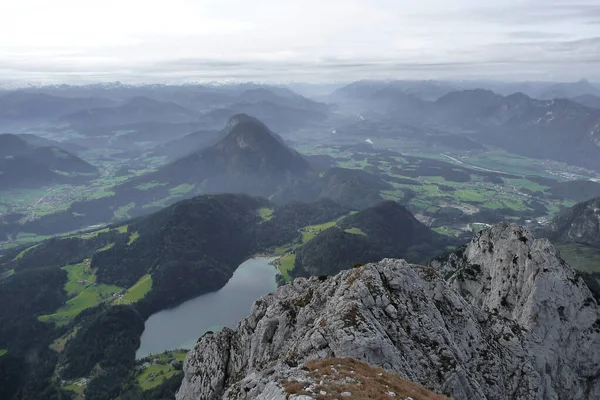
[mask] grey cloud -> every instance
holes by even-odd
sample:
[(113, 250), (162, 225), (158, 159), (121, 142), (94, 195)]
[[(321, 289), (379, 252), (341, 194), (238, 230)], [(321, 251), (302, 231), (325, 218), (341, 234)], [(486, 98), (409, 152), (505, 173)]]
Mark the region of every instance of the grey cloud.
[(575, 3), (571, 4), (561, 3), (558, 4), (548, 1), (512, 7), (505, 7), (500, 4), (490, 7), (481, 7), (471, 10), (471, 15), (476, 18), (480, 18), (491, 22), (509, 25), (525, 25), (529, 26), (534, 24), (558, 22), (572, 21), (580, 23), (592, 23), (600, 19), (600, 5), (596, 4), (587, 4)]
[(519, 39), (552, 39), (565, 38), (570, 35), (566, 33), (553, 32), (539, 31), (514, 31), (507, 34), (508, 38)]
[(598, 53), (596, 55), (600, 54), (600, 37), (589, 38), (569, 41), (561, 41), (549, 42), (545, 43), (545, 48), (550, 51), (557, 52), (577, 52), (584, 51), (590, 54)]

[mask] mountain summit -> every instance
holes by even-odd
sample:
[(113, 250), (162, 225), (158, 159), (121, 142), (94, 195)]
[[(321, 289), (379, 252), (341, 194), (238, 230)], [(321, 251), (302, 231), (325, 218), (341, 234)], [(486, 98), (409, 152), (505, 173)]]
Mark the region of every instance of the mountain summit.
[(226, 160), (226, 165), (228, 169), (238, 172), (245, 171), (255, 173), (278, 173), (287, 172), (295, 174), (305, 174), (310, 168), (306, 160), (296, 151), (286, 146), (282, 138), (271, 131), (267, 126), (257, 119), (244, 114), (239, 114), (232, 117), (223, 131), (224, 138), (212, 148), (210, 152), (215, 153), (216, 158)]
[(154, 181), (167, 182), (171, 185), (190, 184), (196, 185), (204, 193), (235, 192), (261, 196), (269, 196), (295, 179), (304, 178), (311, 170), (307, 161), (297, 152), (286, 145), (281, 137), (272, 132), (267, 126), (257, 119), (245, 114), (238, 114), (231, 118), (219, 135), (220, 140), (214, 145), (197, 151), (161, 168), (154, 173), (144, 176), (143, 181), (137, 179), (134, 184), (138, 185)]
[[(402, 260), (387, 259), (346, 271), (332, 277), (299, 278), (255, 302), (250, 316), (239, 323), (236, 330), (224, 328), (219, 332), (205, 334), (187, 356), (184, 366), (185, 375), (177, 396), (177, 400), (206, 399), (288, 399), (293, 394), (307, 394), (296, 398), (320, 398), (326, 379), (311, 381), (306, 375), (312, 360), (349, 357), (398, 374), (428, 388), (456, 399), (538, 399), (591, 399), (600, 397), (600, 343), (600, 311), (587, 286), (563, 260), (547, 240), (534, 238), (530, 232), (514, 224), (501, 224), (476, 235), (461, 254), (453, 254), (454, 269), (447, 281), (433, 268), (409, 264)], [(333, 367), (326, 366), (328, 375), (350, 382), (361, 378), (356, 370), (341, 377), (342, 363)], [(340, 397), (359, 398), (351, 393)]]

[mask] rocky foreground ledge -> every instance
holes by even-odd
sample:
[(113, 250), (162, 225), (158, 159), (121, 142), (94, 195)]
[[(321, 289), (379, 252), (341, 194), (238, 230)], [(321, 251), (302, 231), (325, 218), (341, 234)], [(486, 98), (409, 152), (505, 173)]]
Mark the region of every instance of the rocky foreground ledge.
[(249, 317), (240, 322), (235, 331), (228, 329), (204, 335), (187, 357), (184, 366), (185, 376), (176, 399), (285, 399), (291, 395), (306, 399), (330, 399), (316, 390), (319, 382), (306, 384), (310, 361), (332, 358), (352, 358), (386, 370), (441, 394), (460, 399), (600, 399), (600, 309), (586, 285), (563, 260), (547, 240), (535, 239), (529, 231), (512, 224), (501, 224), (478, 234), (464, 249), (438, 263), (439, 268), (410, 265), (402, 260), (387, 259), (343, 272), (333, 277), (300, 278), (257, 301)]

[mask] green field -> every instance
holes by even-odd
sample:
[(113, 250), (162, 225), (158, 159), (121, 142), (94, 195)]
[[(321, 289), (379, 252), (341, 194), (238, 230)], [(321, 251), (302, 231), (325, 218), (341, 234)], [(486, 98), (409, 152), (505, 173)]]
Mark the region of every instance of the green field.
[(140, 234), (136, 231), (131, 234), (129, 238), (128, 245), (130, 245), (136, 241), (140, 236)]
[(580, 244), (559, 244), (555, 246), (560, 252), (562, 256), (569, 264), (573, 268), (577, 270), (593, 273), (596, 272), (600, 272), (600, 249), (593, 247)]
[(64, 306), (59, 309), (55, 314), (43, 315), (39, 317), (39, 320), (43, 322), (53, 322), (60, 326), (66, 325), (68, 323), (80, 313), (86, 309), (97, 305), (111, 298), (115, 294), (120, 292), (124, 289), (113, 285), (100, 285), (92, 284), (76, 296), (66, 302)]
[(285, 280), (286, 281), (290, 281), (291, 277), (290, 273), (293, 269), (296, 258), (296, 254), (287, 254), (283, 256), (282, 256), (279, 261), (279, 270)]
[(122, 297), (117, 300), (118, 303), (132, 304), (140, 300), (145, 297), (147, 293), (151, 290), (152, 286), (152, 278), (150, 274), (147, 274), (140, 278), (136, 284), (127, 290), (127, 291)]
[(25, 254), (27, 252), (39, 246), (41, 244), (36, 244), (38, 245), (31, 246), (25, 249), (18, 254), (13, 260), (14, 261), (16, 261), (22, 258)]
[(331, 221), (322, 224), (307, 226), (301, 229), (302, 239), (302, 243), (306, 243), (311, 240), (322, 231), (323, 231), (336, 225), (336, 221)]
[(168, 185), (166, 184), (168, 183), (163, 183), (155, 181), (154, 181), (146, 183), (142, 184), (141, 184), (135, 187), (137, 189), (143, 191), (145, 191), (155, 187), (164, 186)]
[(97, 250), (97, 252), (100, 252), (108, 250), (112, 248), (113, 246), (114, 248), (115, 243), (110, 243), (105, 246)]
[(351, 228), (347, 229), (346, 228), (345, 232), (353, 234), (364, 235), (362, 236), (367, 236), (365, 232), (364, 233), (361, 229), (354, 227)]
[(195, 186), (196, 185), (188, 184), (182, 184), (169, 189), (169, 193), (172, 195), (177, 196), (181, 196), (186, 194), (194, 190)]
[(129, 211), (135, 207), (135, 202), (132, 202), (124, 206), (119, 207), (118, 209), (114, 211), (114, 214), (115, 218), (119, 219), (123, 219), (130, 218)]
[(67, 271), (68, 276), (68, 280), (65, 286), (65, 290), (68, 296), (74, 296), (82, 292), (89, 285), (96, 282), (96, 277), (90, 270), (90, 260), (86, 260), (79, 264), (71, 265), (63, 267), (63, 270)]
[(82, 239), (88, 239), (96, 237), (100, 234), (102, 233), (106, 233), (110, 231), (110, 228), (104, 228), (86, 234), (81, 236)]
[(452, 237), (456, 237), (458, 236), (463, 232), (459, 230), (443, 226), (441, 227), (436, 227), (432, 230), (443, 235), (449, 236)]
[(258, 210), (258, 212), (259, 216), (265, 221), (271, 220), (273, 218), (273, 214), (274, 210), (271, 208), (262, 208)]
[(137, 381), (142, 390), (149, 390), (159, 385), (164, 381), (170, 378), (179, 372), (179, 371), (170, 364), (173, 361), (177, 361), (183, 363), (187, 352), (179, 351), (171, 351), (156, 356), (152, 356), (145, 359), (147, 362), (138, 370), (136, 378)]
[[(74, 392), (81, 396), (83, 393), (85, 389), (85, 387), (83, 383), (74, 383), (72, 384), (67, 386), (63, 386), (62, 389), (63, 390)], [(84, 398), (79, 396), (76, 398)]]
[(57, 339), (49, 346), (51, 349), (59, 353), (63, 351), (65, 346), (68, 341), (76, 335), (79, 329), (78, 325), (71, 331)]
[(4, 356), (7, 352), (7, 350), (5, 349), (0, 349), (0, 357)]
[(68, 266), (61, 268), (67, 271), (68, 280), (65, 286), (65, 290), (70, 299), (53, 314), (39, 316), (39, 320), (43, 322), (53, 322), (60, 326), (67, 324), (75, 317), (84, 310), (106, 301), (112, 301), (113, 304), (131, 304), (136, 302), (145, 297), (152, 287), (152, 279), (150, 275), (146, 275), (139, 279), (137, 283), (127, 290), (122, 296), (117, 295), (125, 290), (123, 288), (113, 285), (97, 284), (95, 273), (90, 269), (89, 259), (82, 263)]
[(39, 316), (39, 320), (43, 322), (53, 322), (60, 326), (67, 324), (75, 317), (84, 310), (97, 305), (104, 301), (112, 298), (114, 294), (121, 292), (123, 289), (113, 285), (96, 284), (96, 277), (90, 269), (88, 261), (84, 263), (63, 267), (68, 273), (68, 280), (65, 286), (65, 290), (71, 298), (53, 314)]

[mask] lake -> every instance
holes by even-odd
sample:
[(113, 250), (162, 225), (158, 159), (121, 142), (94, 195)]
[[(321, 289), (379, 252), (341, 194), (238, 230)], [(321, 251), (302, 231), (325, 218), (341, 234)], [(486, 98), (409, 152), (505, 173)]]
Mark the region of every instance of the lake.
[(150, 316), (145, 325), (145, 329), (141, 338), (141, 345), (136, 354), (136, 358), (142, 358), (149, 355), (179, 348), (191, 349), (199, 337), (209, 330), (215, 331), (224, 326), (234, 328), (240, 320), (248, 316), (254, 301), (260, 297), (273, 291), (277, 288), (276, 279), (277, 269), (269, 264), (270, 258), (252, 258), (241, 264), (226, 285), (218, 291), (203, 295), (185, 302), (175, 308), (164, 310)]

